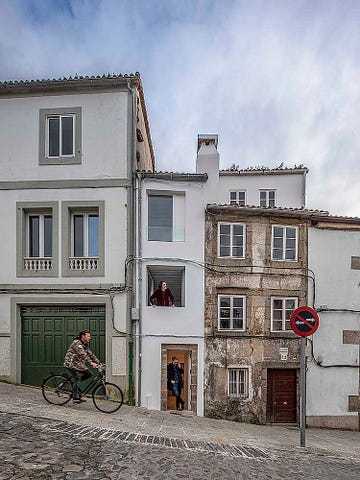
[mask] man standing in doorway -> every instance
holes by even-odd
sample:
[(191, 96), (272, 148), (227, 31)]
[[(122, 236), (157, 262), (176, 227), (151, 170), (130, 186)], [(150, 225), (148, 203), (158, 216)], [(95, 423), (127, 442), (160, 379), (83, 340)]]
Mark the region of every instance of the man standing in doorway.
[(168, 364), (167, 369), (167, 386), (168, 390), (172, 391), (176, 398), (176, 407), (179, 411), (183, 410), (185, 402), (181, 397), (181, 390), (183, 387), (183, 382), (182, 375), (185, 371), (179, 366), (179, 362), (177, 357), (172, 357), (172, 362)]

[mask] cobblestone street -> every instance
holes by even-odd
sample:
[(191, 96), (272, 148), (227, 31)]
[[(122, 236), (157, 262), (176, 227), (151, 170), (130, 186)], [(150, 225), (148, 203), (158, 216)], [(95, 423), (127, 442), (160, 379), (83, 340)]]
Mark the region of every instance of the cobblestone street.
[(94, 479), (164, 479), (177, 478), (197, 480), (221, 478), (226, 479), (334, 479), (342, 480), (359, 478), (360, 460), (339, 458), (319, 452), (305, 453), (293, 449), (288, 452), (277, 449), (268, 452), (267, 458), (246, 458), (239, 456), (235, 457), (224, 449), (223, 453), (210, 453), (171, 446), (147, 445), (141, 443), (141, 437), (138, 443), (123, 441), (111, 435), (107, 438), (95, 438), (100, 429), (88, 428), (88, 435), (78, 436), (73, 432), (65, 433), (69, 428), (62, 422), (3, 413), (0, 417), (0, 455), (1, 461), (0, 480), (31, 479), (64, 479), (69, 480)]

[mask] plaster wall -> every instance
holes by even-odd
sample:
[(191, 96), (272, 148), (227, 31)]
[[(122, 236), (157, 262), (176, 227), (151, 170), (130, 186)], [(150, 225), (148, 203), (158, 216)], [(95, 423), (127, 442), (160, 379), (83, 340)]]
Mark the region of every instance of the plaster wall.
[[(108, 92), (104, 93), (40, 96), (28, 96), (20, 98), (0, 98), (0, 142), (1, 146), (0, 163), (0, 177), (2, 181), (8, 181), (58, 179), (108, 178), (113, 177), (124, 178), (127, 174), (127, 146), (128, 92)], [(39, 165), (39, 109), (64, 108), (66, 107), (81, 107), (82, 111), (82, 163), (77, 165)]]

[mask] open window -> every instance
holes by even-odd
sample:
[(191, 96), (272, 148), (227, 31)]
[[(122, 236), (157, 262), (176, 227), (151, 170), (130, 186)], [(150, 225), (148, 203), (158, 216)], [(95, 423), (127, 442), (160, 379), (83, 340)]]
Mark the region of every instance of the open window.
[(173, 266), (153, 265), (147, 267), (147, 305), (150, 305), (150, 297), (159, 286), (160, 282), (165, 281), (175, 298), (175, 303), (176, 307), (185, 307), (185, 267), (177, 266)]

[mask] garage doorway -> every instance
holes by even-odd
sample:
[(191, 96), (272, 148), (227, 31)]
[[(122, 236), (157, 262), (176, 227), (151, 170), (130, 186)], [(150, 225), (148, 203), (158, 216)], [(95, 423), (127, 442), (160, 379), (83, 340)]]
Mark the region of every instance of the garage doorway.
[(101, 361), (105, 363), (105, 306), (97, 305), (71, 306), (34, 306), (21, 306), (21, 384), (40, 386), (44, 377), (53, 370), (63, 370), (64, 357), (68, 347), (79, 332), (84, 329), (90, 329), (92, 336), (90, 342), (90, 349)]
[(296, 387), (297, 369), (268, 369), (267, 374), (267, 421), (273, 423), (296, 423), (297, 404), (296, 399), (297, 398)]

